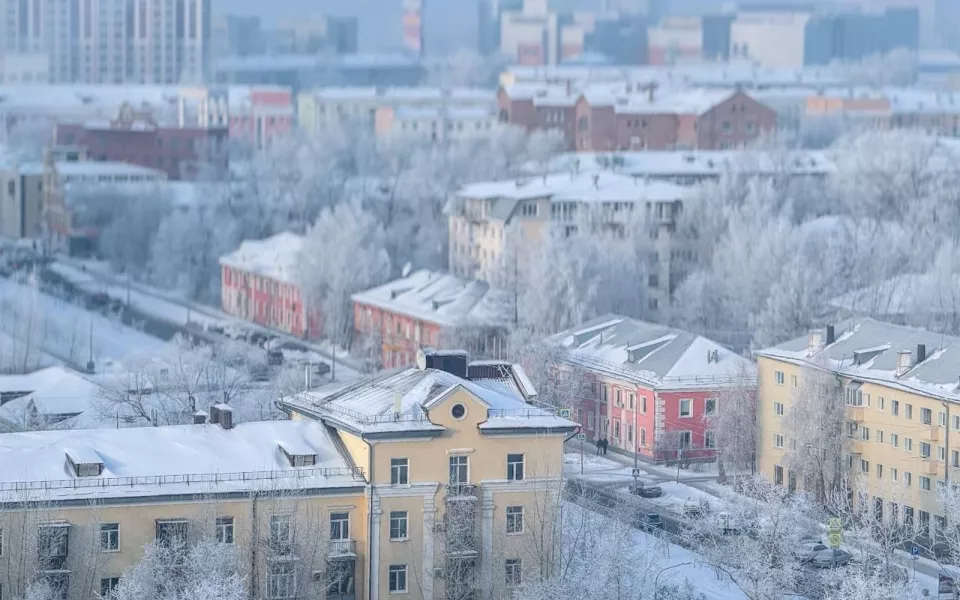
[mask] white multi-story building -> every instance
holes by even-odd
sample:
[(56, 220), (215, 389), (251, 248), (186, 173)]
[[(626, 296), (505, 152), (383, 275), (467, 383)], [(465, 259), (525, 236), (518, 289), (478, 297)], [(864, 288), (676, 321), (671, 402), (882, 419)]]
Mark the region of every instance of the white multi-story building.
[(129, 46), (128, 0), (78, 0), (78, 63), (77, 80), (89, 83), (122, 83), (128, 80), (132, 63), (130, 59)]
[(0, 54), (0, 84), (44, 84), (50, 81), (50, 60), (48, 55), (41, 53), (33, 54), (10, 54), (6, 55)]
[(132, 80), (143, 83), (201, 82), (205, 78), (210, 42), (210, 0), (127, 0), (132, 2), (132, 53), (133, 59)]
[(48, 54), (50, 61), (50, 76), (53, 81), (74, 81), (77, 63), (77, 48), (73, 37), (76, 15), (75, 6), (77, 0), (37, 0), (30, 2), (22, 0), (0, 0), (0, 53), (6, 54), (39, 53)]

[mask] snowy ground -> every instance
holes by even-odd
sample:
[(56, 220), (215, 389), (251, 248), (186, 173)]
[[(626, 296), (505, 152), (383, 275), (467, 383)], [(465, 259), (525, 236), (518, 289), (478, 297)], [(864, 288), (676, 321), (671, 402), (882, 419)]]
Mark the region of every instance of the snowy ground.
[[(97, 364), (111, 360), (120, 360), (137, 355), (146, 355), (156, 353), (164, 346), (165, 342), (98, 313), (89, 312), (74, 304), (11, 280), (0, 279), (0, 301), (7, 309), (7, 318), (0, 318), (0, 330), (21, 342), (36, 345), (46, 355), (74, 366), (84, 365), (91, 355)], [(32, 319), (35, 324), (25, 329), (24, 324)], [(15, 307), (13, 313), (9, 307)]]

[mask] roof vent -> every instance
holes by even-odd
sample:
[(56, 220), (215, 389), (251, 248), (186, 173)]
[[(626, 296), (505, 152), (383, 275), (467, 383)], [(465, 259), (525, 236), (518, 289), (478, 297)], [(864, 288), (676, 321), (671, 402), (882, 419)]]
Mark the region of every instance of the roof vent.
[(918, 344), (917, 349), (916, 364), (922, 363), (926, 358), (926, 348), (925, 344)]
[(67, 463), (70, 469), (76, 477), (82, 478), (89, 477), (96, 477), (102, 474), (104, 468), (104, 464), (98, 454), (90, 450), (81, 450), (67, 449), (65, 451)]
[(197, 425), (201, 425), (206, 423), (207, 418), (209, 415), (204, 411), (197, 411), (193, 413), (193, 423)]
[(307, 445), (300, 446), (292, 446), (281, 442), (277, 445), (288, 461), (291, 467), (297, 467), (316, 466), (317, 456)]
[(896, 372), (897, 377), (905, 375), (913, 366), (911, 358), (912, 354), (910, 350), (902, 350), (898, 352)]
[(808, 335), (808, 351), (811, 353), (817, 352), (823, 349), (823, 337), (822, 332), (818, 329), (814, 330), (811, 330)]
[(218, 424), (225, 430), (231, 430), (233, 427), (232, 407), (224, 403), (219, 403), (211, 407), (210, 412), (210, 424)]

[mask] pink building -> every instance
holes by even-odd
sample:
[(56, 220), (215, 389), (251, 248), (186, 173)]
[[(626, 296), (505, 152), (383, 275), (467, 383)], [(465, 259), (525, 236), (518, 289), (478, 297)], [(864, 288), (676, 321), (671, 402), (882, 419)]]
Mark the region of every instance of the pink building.
[(715, 438), (709, 427), (709, 416), (723, 407), (718, 405), (718, 392), (735, 385), (743, 385), (745, 374), (751, 381), (755, 371), (752, 363), (715, 342), (692, 333), (615, 315), (605, 315), (547, 340), (562, 350), (551, 367), (556, 376), (577, 376), (580, 386), (579, 401), (572, 407), (572, 414), (591, 440), (607, 439), (611, 450), (657, 462), (673, 461), (679, 458), (710, 459), (714, 455)]
[(255, 150), (261, 150), (272, 145), (278, 140), (290, 135), (293, 129), (294, 111), (292, 89), (278, 86), (254, 86), (244, 89), (231, 88), (229, 128), (230, 140), (239, 140), (250, 144)]

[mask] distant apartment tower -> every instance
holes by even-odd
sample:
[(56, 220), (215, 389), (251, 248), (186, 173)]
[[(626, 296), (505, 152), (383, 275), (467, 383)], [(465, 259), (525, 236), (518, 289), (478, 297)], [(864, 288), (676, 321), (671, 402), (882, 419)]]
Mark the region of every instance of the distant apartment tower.
[(272, 49), (275, 53), (282, 54), (355, 54), (358, 49), (358, 19), (354, 17), (342, 17), (320, 16), (322, 17), (291, 19), (280, 23), (275, 32)]
[(78, 66), (76, 31), (77, 18), (75, 8), (77, 0), (49, 0), (28, 2), (24, 0), (0, 0), (0, 54), (45, 53), (50, 57), (50, 77), (53, 82), (71, 82), (75, 80)]
[(423, 22), (424, 6), (425, 0), (404, 0), (403, 4), (402, 27), (402, 43), (404, 48), (414, 54), (419, 56), (423, 54), (424, 50), (424, 31)]
[(211, 16), (211, 0), (128, 0), (128, 9), (132, 7), (132, 14), (128, 15), (128, 23), (132, 23), (132, 67), (129, 71), (129, 80), (139, 83), (150, 83), (201, 82), (206, 78), (210, 48)]

